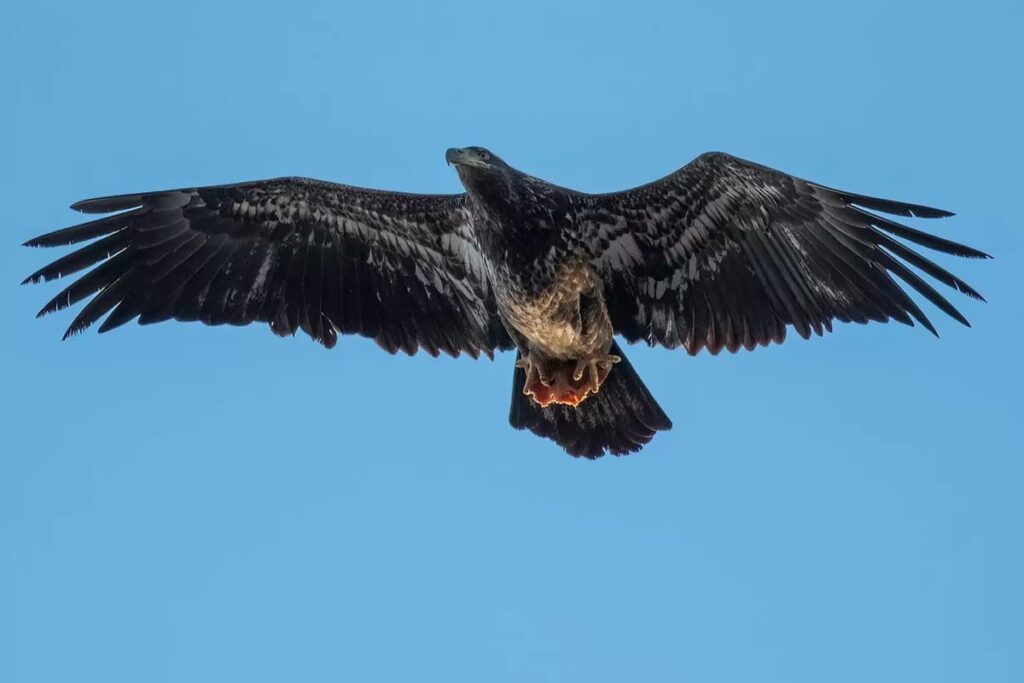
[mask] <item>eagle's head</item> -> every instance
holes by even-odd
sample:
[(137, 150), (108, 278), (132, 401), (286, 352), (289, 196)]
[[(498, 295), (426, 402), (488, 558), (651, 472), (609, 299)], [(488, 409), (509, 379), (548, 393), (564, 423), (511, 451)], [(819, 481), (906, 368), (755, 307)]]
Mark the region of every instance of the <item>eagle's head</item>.
[(465, 189), (478, 200), (489, 206), (496, 207), (503, 206), (513, 201), (516, 195), (515, 188), (522, 175), (497, 156), (482, 147), (449, 148), (446, 153), (446, 160), (449, 165), (454, 165)]
[(488, 170), (501, 171), (509, 168), (508, 164), (487, 149), (480, 147), (467, 147), (463, 148), (449, 148), (446, 152), (446, 162), (450, 165), (455, 165), (460, 174), (463, 170)]

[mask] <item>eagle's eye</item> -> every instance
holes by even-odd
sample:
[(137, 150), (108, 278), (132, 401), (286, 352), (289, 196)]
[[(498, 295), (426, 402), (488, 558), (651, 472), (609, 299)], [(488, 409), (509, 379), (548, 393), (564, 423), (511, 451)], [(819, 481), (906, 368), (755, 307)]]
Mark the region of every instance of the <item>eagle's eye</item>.
[(479, 153), (478, 151), (479, 158), (483, 161), (489, 161), (490, 159), (490, 155), (488, 152), (484, 151), (480, 151)]

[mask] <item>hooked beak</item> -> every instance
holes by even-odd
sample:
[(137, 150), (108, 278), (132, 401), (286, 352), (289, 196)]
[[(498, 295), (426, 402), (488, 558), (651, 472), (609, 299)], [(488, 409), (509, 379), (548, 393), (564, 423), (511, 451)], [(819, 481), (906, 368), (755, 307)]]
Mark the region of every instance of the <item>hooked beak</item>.
[(445, 158), (448, 165), (464, 163), (466, 154), (463, 149), (455, 148), (448, 148), (446, 152)]

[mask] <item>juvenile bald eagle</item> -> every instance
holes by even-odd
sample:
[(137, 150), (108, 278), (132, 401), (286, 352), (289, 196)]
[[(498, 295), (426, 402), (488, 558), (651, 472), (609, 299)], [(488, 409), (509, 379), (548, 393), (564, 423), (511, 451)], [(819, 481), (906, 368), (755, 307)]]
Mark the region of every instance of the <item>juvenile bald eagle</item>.
[(983, 299), (972, 287), (893, 237), (956, 256), (986, 258), (980, 251), (900, 224), (873, 212), (930, 218), (952, 215), (946, 211), (836, 190), (721, 153), (706, 153), (667, 177), (634, 189), (608, 194), (588, 194), (559, 187), (516, 170), (484, 148), (449, 149), (446, 154), (467, 192), (455, 195), (419, 195), (364, 189), (298, 177), (90, 199), (72, 205), (82, 213), (119, 213), (37, 237), (25, 245), (48, 247), (94, 241), (33, 273), (25, 282), (55, 279), (96, 265), (42, 307), (41, 316), (92, 297), (67, 329), (65, 339), (105, 317), (100, 333), (137, 318), (143, 324), (172, 319), (217, 325), (265, 322), (280, 336), (301, 330), (326, 347), (334, 347), (339, 333), (368, 336), (389, 352), (490, 356), (497, 350), (517, 349), (510, 423), (556, 441), (570, 454), (587, 457), (634, 452), (671, 424), (613, 338), (713, 354), (782, 342), (790, 326), (804, 338), (831, 330), (832, 321), (919, 323), (934, 334), (932, 323), (893, 277), (901, 280), (963, 325), (969, 322), (908, 265), (974, 298)]

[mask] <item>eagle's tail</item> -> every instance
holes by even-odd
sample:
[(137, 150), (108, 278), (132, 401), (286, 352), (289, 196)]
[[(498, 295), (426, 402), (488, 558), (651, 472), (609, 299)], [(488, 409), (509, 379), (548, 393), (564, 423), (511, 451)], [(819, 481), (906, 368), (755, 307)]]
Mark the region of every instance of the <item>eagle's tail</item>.
[(620, 356), (622, 360), (614, 366), (598, 393), (587, 398), (575, 408), (558, 404), (543, 408), (522, 392), (526, 379), (525, 370), (517, 367), (514, 372), (513, 391), (509, 421), (514, 428), (527, 429), (540, 436), (552, 439), (573, 456), (596, 458), (608, 453), (619, 455), (636, 452), (652, 439), (657, 432), (671, 428), (672, 423), (655, 400), (617, 344), (613, 342), (609, 354)]

